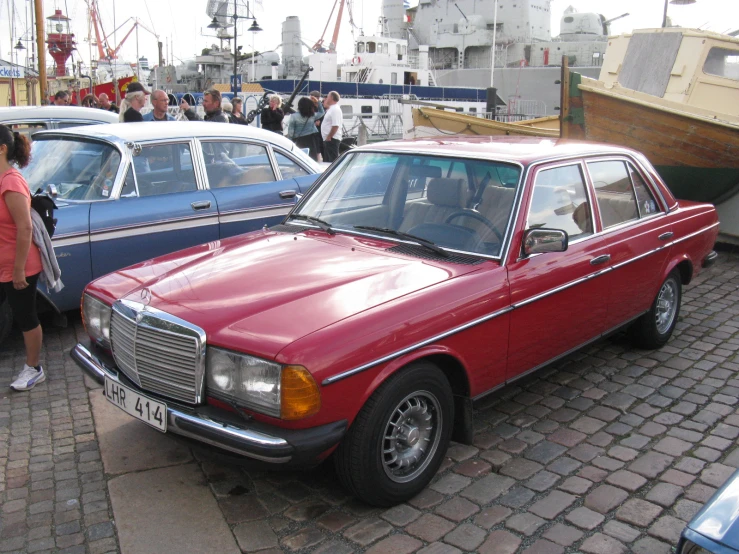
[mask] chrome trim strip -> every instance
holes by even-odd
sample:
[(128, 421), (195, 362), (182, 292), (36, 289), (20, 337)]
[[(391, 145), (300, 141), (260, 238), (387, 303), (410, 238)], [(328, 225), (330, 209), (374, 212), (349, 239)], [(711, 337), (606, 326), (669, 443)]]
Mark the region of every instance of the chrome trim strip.
[(613, 265), (611, 269), (616, 269), (637, 261), (641, 259), (649, 256), (662, 250), (666, 248), (671, 245), (667, 244), (669, 245), (664, 245), (651, 250), (636, 256)]
[(613, 270), (611, 266), (598, 271), (594, 272), (567, 283), (554, 288), (516, 303), (512, 304), (512, 308), (516, 309), (552, 295), (582, 283), (609, 272)]
[[(287, 440), (248, 429), (241, 429), (227, 423), (221, 423), (211, 419), (184, 413), (167, 405), (168, 431), (184, 436), (194, 438), (201, 442), (209, 444), (249, 457), (275, 463), (283, 463), (290, 460), (292, 456), (270, 458), (258, 455), (235, 447), (228, 444), (222, 444), (215, 440), (204, 438), (179, 428), (175, 420), (180, 419), (201, 427), (215, 434), (242, 442), (246, 445), (252, 444), (259, 447), (283, 447), (288, 445)], [(102, 383), (106, 376), (116, 382), (120, 382), (117, 372), (107, 366), (99, 360), (83, 345), (78, 344), (71, 350), (71, 356), (82, 368), (89, 375), (98, 382)]]
[(678, 239), (673, 240), (669, 245), (673, 245), (698, 235), (720, 225), (720, 221), (713, 224), (705, 227), (697, 231), (685, 236)]
[(285, 216), (292, 208), (294, 204), (291, 204), (277, 208), (264, 208), (248, 210), (236, 210), (222, 213), (219, 217), (220, 223), (229, 223), (243, 221), (247, 221), (271, 217)]
[(193, 228), (211, 225), (217, 225), (219, 222), (217, 213), (210, 213), (210, 214), (185, 218), (146, 223), (122, 227), (97, 230), (90, 235), (90, 242), (96, 242), (120, 238), (143, 235), (151, 233)]
[(391, 354), (369, 363), (333, 376), (323, 380), (321, 384), (324, 386), (334, 383), (345, 378), (368, 369), (382, 363), (389, 361), (402, 355), (462, 331), (479, 324), (505, 314), (513, 310), (513, 307), (507, 307), (462, 325)]
[(90, 243), (90, 237), (88, 233), (83, 234), (72, 234), (65, 236), (54, 237), (52, 240), (52, 246), (55, 248), (59, 248), (79, 244)]

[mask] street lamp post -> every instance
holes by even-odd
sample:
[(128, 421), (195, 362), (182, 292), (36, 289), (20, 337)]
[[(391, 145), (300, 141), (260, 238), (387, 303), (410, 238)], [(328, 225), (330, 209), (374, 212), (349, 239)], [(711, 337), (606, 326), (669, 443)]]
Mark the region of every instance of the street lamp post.
[(256, 80), (255, 65), (255, 37), (256, 33), (262, 31), (257, 22), (255, 18), (252, 24), (249, 29), (252, 34), (252, 79), (255, 83)]
[(667, 25), (667, 17), (668, 3), (676, 5), (687, 5), (696, 3), (696, 0), (665, 0), (662, 27), (664, 29)]

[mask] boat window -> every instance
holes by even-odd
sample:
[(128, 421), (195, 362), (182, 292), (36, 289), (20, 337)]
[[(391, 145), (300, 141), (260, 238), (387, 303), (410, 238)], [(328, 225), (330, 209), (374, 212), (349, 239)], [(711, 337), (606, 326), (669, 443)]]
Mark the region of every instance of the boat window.
[(661, 211), (651, 192), (640, 175), (631, 164), (627, 164), (636, 195), (639, 211), (642, 218), (659, 212)]
[[(362, 105), (361, 108), (361, 113), (364, 114), (372, 114), (372, 106), (366, 105)], [(372, 115), (363, 115), (362, 118), (365, 119), (371, 119)]]
[(401, 46), (400, 44), (396, 44), (396, 53), (397, 55), (401, 55)]
[(265, 147), (257, 144), (234, 142), (209, 141), (201, 143), (209, 185), (211, 189), (243, 185), (248, 185), (275, 181), (275, 176)]
[(576, 240), (592, 234), (593, 230), (591, 214), (582, 173), (581, 166), (577, 164), (542, 170), (537, 174), (530, 208), (527, 221), (527, 228), (542, 228), (563, 230), (568, 233), (569, 240)]
[(383, 43), (382, 46), (382, 52), (383, 54), (387, 54), (388, 52), (388, 45), (387, 43)]
[(397, 84), (398, 80), (398, 75), (396, 72), (392, 72), (391, 75), (391, 84)]
[(68, 200), (104, 200), (110, 197), (121, 162), (120, 152), (110, 144), (99, 142), (72, 138), (68, 139), (35, 140), (32, 145), (30, 164), (21, 171), (33, 192), (40, 188), (45, 190), (49, 184), (55, 184), (59, 199)]
[(635, 194), (624, 161), (613, 161), (591, 162), (587, 164), (592, 180), (602, 221), (603, 228), (607, 228), (639, 218)]
[(733, 50), (715, 47), (710, 49), (703, 67), (704, 73), (739, 81), (739, 50)]
[(365, 52), (365, 43), (363, 42), (358, 42), (357, 45), (357, 53), (360, 54)]
[(368, 42), (367, 45), (367, 52), (370, 53), (375, 53), (376, 51), (376, 43), (374, 42)]

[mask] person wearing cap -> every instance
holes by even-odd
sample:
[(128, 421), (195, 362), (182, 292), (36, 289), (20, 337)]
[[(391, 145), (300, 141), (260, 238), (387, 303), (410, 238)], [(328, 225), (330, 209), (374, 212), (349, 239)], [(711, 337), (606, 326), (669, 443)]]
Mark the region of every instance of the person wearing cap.
[(146, 102), (146, 95), (151, 94), (141, 82), (130, 82), (127, 88), (125, 97), (121, 103), (119, 120), (123, 122), (140, 122), (144, 120), (140, 112)]
[(191, 121), (201, 121), (214, 122), (229, 123), (229, 119), (226, 114), (222, 111), (221, 104), (221, 93), (216, 89), (207, 89), (203, 95), (203, 107), (206, 113), (202, 119), (194, 110), (183, 98), (181, 102), (180, 107), (183, 111), (186, 118)]

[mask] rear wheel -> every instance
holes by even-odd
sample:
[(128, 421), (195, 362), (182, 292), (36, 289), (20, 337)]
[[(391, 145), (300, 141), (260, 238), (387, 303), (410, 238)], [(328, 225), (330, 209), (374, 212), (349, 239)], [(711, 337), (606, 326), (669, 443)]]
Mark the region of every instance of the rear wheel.
[(680, 309), (682, 291), (681, 290), (681, 277), (678, 270), (674, 269), (667, 277), (661, 286), (657, 295), (649, 311), (638, 319), (630, 330), (632, 340), (637, 345), (646, 349), (660, 348), (666, 344), (671, 336), (677, 322)]
[(13, 321), (13, 315), (8, 300), (5, 298), (0, 298), (0, 345), (3, 343), (10, 333)]
[(449, 382), (439, 368), (432, 364), (421, 361), (393, 376), (380, 386), (365, 404), (336, 452), (335, 462), (338, 475), (342, 483), (352, 494), (373, 505), (388, 506), (408, 500), (423, 490), (438, 470), (449, 443), (453, 424), (454, 400)]

